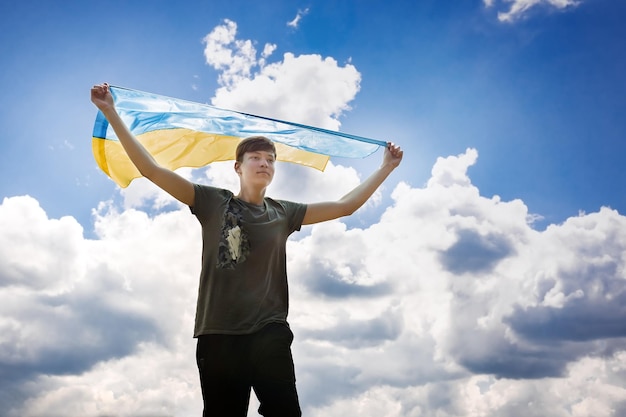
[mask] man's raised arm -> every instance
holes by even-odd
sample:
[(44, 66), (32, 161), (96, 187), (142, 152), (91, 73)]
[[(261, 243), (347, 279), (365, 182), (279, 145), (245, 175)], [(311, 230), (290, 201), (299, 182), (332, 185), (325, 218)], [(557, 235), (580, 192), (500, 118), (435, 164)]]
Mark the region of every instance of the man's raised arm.
[(352, 214), (366, 202), (394, 169), (400, 164), (403, 156), (403, 152), (401, 148), (389, 142), (385, 148), (382, 165), (364, 181), (343, 197), (336, 201), (322, 202), (309, 204), (303, 222), (304, 225), (317, 223), (334, 219)]
[(178, 200), (187, 205), (192, 206), (194, 203), (194, 187), (191, 182), (174, 172), (159, 165), (152, 156), (135, 137), (130, 131), (116, 111), (112, 95), (109, 90), (109, 85), (105, 83), (98, 85), (94, 85), (91, 91), (91, 100), (104, 115), (115, 132), (124, 149), (132, 162), (142, 175), (151, 181)]

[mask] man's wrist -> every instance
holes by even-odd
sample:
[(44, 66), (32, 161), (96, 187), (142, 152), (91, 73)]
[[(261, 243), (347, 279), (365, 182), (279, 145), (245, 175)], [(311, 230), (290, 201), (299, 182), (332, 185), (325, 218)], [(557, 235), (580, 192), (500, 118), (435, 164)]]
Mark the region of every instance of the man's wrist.
[(378, 169), (387, 173), (391, 173), (396, 167), (395, 165), (390, 162), (384, 162)]
[(107, 105), (107, 106), (100, 107), (99, 109), (104, 115), (108, 120), (109, 116), (116, 115), (117, 113), (115, 106), (111, 105)]

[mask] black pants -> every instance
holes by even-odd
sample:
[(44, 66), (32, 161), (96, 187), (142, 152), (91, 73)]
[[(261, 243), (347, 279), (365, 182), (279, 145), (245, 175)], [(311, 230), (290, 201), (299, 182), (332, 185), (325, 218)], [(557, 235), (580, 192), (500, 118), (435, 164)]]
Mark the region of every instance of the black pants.
[(301, 417), (301, 412), (295, 385), (295, 375), (291, 349), (293, 334), (287, 325), (276, 323), (266, 326), (258, 332), (247, 335), (204, 335), (198, 337), (196, 356), (200, 377), (204, 406), (203, 417), (246, 417), (252, 387), (260, 403), (259, 413), (266, 417)]

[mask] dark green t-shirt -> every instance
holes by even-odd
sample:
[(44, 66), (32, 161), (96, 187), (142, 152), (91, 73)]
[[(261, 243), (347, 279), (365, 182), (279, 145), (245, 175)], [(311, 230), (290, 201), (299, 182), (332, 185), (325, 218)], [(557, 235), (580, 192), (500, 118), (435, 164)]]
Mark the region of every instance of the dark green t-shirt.
[(303, 204), (265, 198), (263, 205), (257, 206), (238, 199), (228, 190), (195, 184), (195, 202), (191, 210), (201, 223), (203, 244), (202, 255), (202, 269), (200, 279), (194, 336), (206, 334), (247, 334), (257, 331), (268, 323), (277, 322), (286, 323), (289, 305), (286, 266), (286, 242), (290, 234), (300, 229), (307, 207)]

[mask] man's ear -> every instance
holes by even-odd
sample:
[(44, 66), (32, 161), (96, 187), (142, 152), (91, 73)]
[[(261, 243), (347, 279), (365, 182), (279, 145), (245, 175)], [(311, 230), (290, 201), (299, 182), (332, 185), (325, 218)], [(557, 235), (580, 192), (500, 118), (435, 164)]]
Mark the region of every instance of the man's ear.
[(234, 170), (235, 170), (237, 174), (241, 174), (240, 165), (242, 164), (238, 161), (235, 161), (234, 166)]

